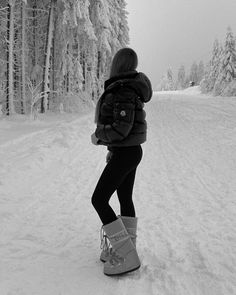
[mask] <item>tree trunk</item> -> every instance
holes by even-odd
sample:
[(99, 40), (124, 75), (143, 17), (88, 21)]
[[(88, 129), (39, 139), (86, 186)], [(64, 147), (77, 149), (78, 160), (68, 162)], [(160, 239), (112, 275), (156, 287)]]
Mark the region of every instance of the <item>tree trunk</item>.
[[(55, 58), (56, 54), (55, 49), (55, 31), (54, 29), (53, 34), (52, 46), (51, 63), (51, 68), (52, 66), (51, 75), (51, 83), (52, 95), (51, 93), (50, 98), (53, 102), (54, 104), (55, 100), (55, 90), (56, 92), (55, 81), (56, 77), (55, 76)], [(55, 19), (54, 21), (54, 27), (56, 26)], [(48, 103), (48, 107), (49, 109), (49, 105)]]
[[(37, 54), (38, 48), (38, 37), (37, 33), (38, 27), (37, 29), (38, 24), (37, 15), (37, 0), (34, 0), (33, 7), (32, 15), (33, 17), (33, 48), (32, 53), (33, 51), (32, 60), (32, 65), (34, 70), (36, 66), (36, 65), (38, 61), (38, 52)], [(34, 86), (36, 86), (37, 85), (39, 81), (38, 82), (35, 76), (32, 80)]]
[[(8, 45), (7, 43), (6, 57), (7, 63), (6, 80), (6, 115), (9, 115), (9, 78), (8, 80), (9, 74), (9, 52)], [(8, 3), (7, 14), (7, 42), (9, 39), (10, 33), (10, 6)]]
[(97, 77), (99, 80), (100, 76), (100, 72), (101, 58), (101, 53), (102, 52), (98, 51), (97, 64)]
[(49, 13), (48, 24), (47, 31), (46, 46), (45, 57), (44, 68), (43, 77), (42, 94), (43, 92), (41, 103), (41, 113), (44, 113), (48, 107), (48, 93), (50, 89), (49, 86), (50, 60), (52, 43), (54, 26), (54, 11), (56, 0), (51, 0), (51, 5)]
[(7, 115), (10, 115), (15, 113), (14, 100), (14, 83), (13, 76), (14, 70), (13, 72), (14, 66), (14, 58), (13, 54), (14, 40), (14, 9), (15, 1), (14, 0), (10, 1), (9, 1), (8, 22), (8, 41), (7, 39), (8, 44), (8, 48), (7, 61), (8, 65), (7, 74), (7, 84), (8, 88), (7, 95)]
[(25, 54), (25, 41), (26, 43), (25, 32), (26, 27), (25, 24), (25, 4), (23, 0), (22, 2), (21, 11), (22, 29), (22, 45), (21, 64), (21, 113), (24, 114), (26, 113), (26, 90), (25, 88), (26, 84), (25, 77), (26, 73), (25, 68), (26, 61)]
[[(19, 54), (17, 54), (17, 51), (13, 49), (13, 85), (13, 95), (17, 94), (17, 95), (17, 99), (21, 100), (21, 97), (18, 97), (19, 96), (21, 96), (20, 87), (20, 69), (19, 58)], [(18, 39), (19, 39), (19, 30), (15, 25), (14, 30), (14, 44), (16, 44)]]
[(83, 48), (80, 55), (80, 62), (82, 66), (82, 71), (83, 79), (82, 86), (83, 84), (82, 88), (84, 92), (85, 91), (86, 77), (86, 65), (85, 56), (85, 52)]

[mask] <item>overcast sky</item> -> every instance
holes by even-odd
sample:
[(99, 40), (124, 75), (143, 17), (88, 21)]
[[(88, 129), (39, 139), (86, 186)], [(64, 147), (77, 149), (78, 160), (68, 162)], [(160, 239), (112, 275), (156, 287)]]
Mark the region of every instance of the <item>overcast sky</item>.
[(227, 27), (231, 26), (233, 32), (236, 37), (236, 0), (127, 0), (128, 19), (130, 30), (130, 42), (129, 46), (135, 49), (139, 57), (139, 70), (145, 72), (150, 78), (155, 88), (161, 77), (166, 71), (168, 67), (171, 67), (175, 75), (180, 65), (184, 64), (187, 72), (194, 61), (198, 62), (202, 60), (207, 62), (212, 50), (213, 43), (216, 37), (224, 43)]

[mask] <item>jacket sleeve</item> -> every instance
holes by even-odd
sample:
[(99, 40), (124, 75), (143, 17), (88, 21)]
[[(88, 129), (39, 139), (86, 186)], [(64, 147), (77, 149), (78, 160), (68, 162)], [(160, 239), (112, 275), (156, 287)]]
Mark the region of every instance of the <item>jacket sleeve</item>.
[(98, 124), (95, 133), (96, 137), (100, 140), (105, 143), (111, 143), (119, 141), (121, 141), (127, 137), (133, 126), (135, 113), (135, 101), (133, 98), (132, 100), (124, 101), (120, 102), (114, 101), (113, 110), (113, 122), (110, 124)]

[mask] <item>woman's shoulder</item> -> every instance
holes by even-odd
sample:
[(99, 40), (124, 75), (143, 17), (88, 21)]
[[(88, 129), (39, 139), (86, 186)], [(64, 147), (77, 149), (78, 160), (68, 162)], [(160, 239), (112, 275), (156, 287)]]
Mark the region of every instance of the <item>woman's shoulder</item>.
[(150, 81), (146, 74), (142, 73), (144, 72), (139, 72), (135, 79), (133, 80), (132, 85), (135, 86), (136, 90), (136, 91), (139, 95), (143, 102), (147, 102), (151, 99), (153, 91), (152, 90), (152, 86)]
[(139, 79), (148, 85), (149, 88), (152, 89), (152, 85), (150, 80), (145, 73), (141, 72), (139, 72), (139, 74), (137, 78)]

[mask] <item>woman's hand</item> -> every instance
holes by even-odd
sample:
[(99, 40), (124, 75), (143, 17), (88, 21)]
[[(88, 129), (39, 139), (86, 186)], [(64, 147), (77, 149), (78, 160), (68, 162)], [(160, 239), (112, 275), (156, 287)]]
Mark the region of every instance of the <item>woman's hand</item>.
[(94, 145), (98, 145), (98, 142), (99, 140), (96, 136), (94, 132), (91, 136), (91, 141)]
[(111, 160), (112, 156), (112, 152), (110, 151), (109, 151), (106, 157), (106, 163), (107, 163)]

